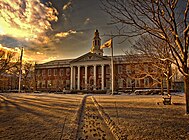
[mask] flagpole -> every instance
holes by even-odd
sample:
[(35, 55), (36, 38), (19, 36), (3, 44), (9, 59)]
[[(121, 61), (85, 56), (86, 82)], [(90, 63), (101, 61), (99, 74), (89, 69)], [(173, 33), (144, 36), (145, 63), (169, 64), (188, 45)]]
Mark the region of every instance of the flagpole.
[(21, 85), (22, 71), (22, 60), (23, 52), (23, 48), (22, 46), (21, 52), (20, 61), (20, 65), (19, 78), (19, 88), (18, 86), (19, 90), (18, 88), (18, 93), (21, 93)]
[(114, 71), (113, 58), (113, 39), (111, 38), (112, 43), (111, 46), (112, 44), (111, 49), (111, 70), (112, 74), (111, 72), (111, 77), (112, 85), (111, 83), (112, 87), (112, 96), (114, 93)]
[(114, 68), (113, 55), (113, 38), (111, 38), (111, 39), (105, 42), (100, 48), (100, 49), (107, 48), (111, 48), (111, 52), (110, 50), (111, 56), (111, 65), (110, 63), (111, 67), (111, 84), (112, 94), (111, 92), (112, 96), (114, 92)]

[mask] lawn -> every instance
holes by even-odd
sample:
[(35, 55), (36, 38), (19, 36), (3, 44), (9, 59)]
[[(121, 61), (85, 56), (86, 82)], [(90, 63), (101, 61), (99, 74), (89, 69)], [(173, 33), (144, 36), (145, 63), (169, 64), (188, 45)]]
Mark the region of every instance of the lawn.
[[(0, 140), (23, 139), (23, 140), (36, 139), (70, 139), (70, 136), (74, 134), (73, 130), (77, 129), (75, 120), (83, 98), (83, 95), (59, 94), (0, 94)], [(108, 95), (95, 95), (95, 97), (104, 110), (119, 127), (127, 135), (129, 140), (134, 139), (165, 140), (169, 140), (189, 139), (189, 116), (185, 114), (185, 101), (184, 96), (172, 96), (173, 105), (163, 105), (161, 96), (157, 95), (118, 95), (114, 96)]]
[(168, 139), (172, 140), (185, 139), (189, 139), (189, 116), (185, 114), (185, 103), (184, 96), (172, 96), (172, 100), (173, 104), (171, 105), (163, 105), (162, 101), (162, 97), (158, 95), (151, 95), (141, 96), (137, 95), (133, 96), (125, 95), (127, 96), (95, 96), (99, 104), (103, 106), (104, 110), (119, 126), (128, 136), (128, 139), (161, 139), (163, 140)]
[(72, 133), (73, 128), (75, 124), (73, 123), (82, 98), (82, 96), (73, 95), (68, 95), (46, 94), (0, 94), (0, 139), (4, 140), (17, 139), (29, 140), (30, 139), (59, 139), (63, 138), (68, 139)]

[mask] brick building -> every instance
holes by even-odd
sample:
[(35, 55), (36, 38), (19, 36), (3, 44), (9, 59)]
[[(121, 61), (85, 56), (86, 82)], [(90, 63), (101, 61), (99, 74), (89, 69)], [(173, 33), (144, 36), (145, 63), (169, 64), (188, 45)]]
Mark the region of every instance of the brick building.
[[(89, 52), (75, 59), (56, 60), (41, 64), (36, 64), (35, 68), (35, 72), (36, 90), (47, 91), (62, 91), (63, 89), (72, 90), (107, 90), (111, 89), (111, 58), (108, 56), (103, 56), (103, 50), (99, 48), (101, 45), (101, 41), (98, 30), (96, 30), (94, 36), (92, 43), (92, 48)], [(114, 85), (115, 89), (123, 90), (135, 88), (139, 89), (142, 88), (157, 88), (161, 85), (154, 79), (159, 77), (162, 73), (156, 68), (151, 69), (153, 61), (148, 58), (144, 56), (139, 55), (134, 57), (128, 56), (120, 55), (113, 57), (114, 63), (114, 77), (115, 83)]]
[(13, 90), (17, 90), (18, 88), (18, 76), (11, 74), (1, 74), (0, 77), (0, 92), (5, 92)]

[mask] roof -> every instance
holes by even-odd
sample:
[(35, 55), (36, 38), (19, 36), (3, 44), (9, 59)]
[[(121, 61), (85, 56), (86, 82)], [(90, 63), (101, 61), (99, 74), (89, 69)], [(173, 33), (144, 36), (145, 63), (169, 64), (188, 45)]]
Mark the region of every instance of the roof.
[(79, 62), (80, 60), (80, 62), (83, 61), (97, 61), (110, 60), (110, 58), (106, 56), (102, 56), (94, 53), (89, 52), (77, 58), (72, 60), (71, 63)]
[[(93, 53), (89, 52), (75, 59), (67, 59), (59, 60), (55, 60), (48, 62), (40, 64), (36, 64), (36, 67), (39, 68), (45, 68), (64, 67), (68, 67), (71, 65), (69, 64), (76, 63), (81, 62), (81, 63), (85, 62), (89, 62), (93, 63), (95, 61), (109, 61), (111, 60), (111, 56), (103, 56)], [(138, 55), (118, 55), (113, 57), (116, 64), (129, 63), (147, 62), (152, 61), (152, 59), (148, 57), (141, 54), (136, 54)]]

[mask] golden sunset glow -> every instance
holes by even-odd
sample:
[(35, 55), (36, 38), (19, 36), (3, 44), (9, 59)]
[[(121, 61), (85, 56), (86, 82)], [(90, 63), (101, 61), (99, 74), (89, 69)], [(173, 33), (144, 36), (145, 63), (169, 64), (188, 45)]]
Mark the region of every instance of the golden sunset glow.
[(11, 52), (12, 54), (13, 52), (14, 56), (12, 60), (13, 61), (17, 61), (19, 56), (20, 50), (19, 48), (12, 49), (12, 48), (5, 47), (0, 44), (0, 51), (1, 51), (5, 52), (5, 55), (3, 56), (1, 56), (1, 58), (5, 58), (6, 60), (7, 56), (7, 53)]
[[(57, 10), (53, 7), (51, 3), (49, 3), (50, 7), (48, 7), (40, 2), (40, 0), (24, 0), (26, 1), (18, 0), (13, 0), (15, 1), (9, 0), (0, 0), (0, 32), (0, 36), (9, 37), (21, 42), (19, 46), (20, 48), (24, 46), (25, 45), (21, 45), (25, 42), (31, 44), (36, 44), (35, 46), (31, 46), (32, 48), (36, 47), (40, 47), (41, 44), (46, 44), (50, 42), (50, 38), (46, 34), (46, 32), (51, 31), (52, 31), (51, 21), (57, 21), (58, 19), (57, 14), (58, 16), (58, 14)], [(24, 48), (24, 55), (23, 59), (29, 61), (43, 60), (50, 59), (45, 54), (41, 53), (36, 53), (31, 50)], [(18, 46), (19, 45), (14, 43), (16, 42), (10, 42), (5, 46), (1, 44), (0, 49), (13, 52), (20, 53), (20, 49), (19, 48), (15, 49), (11, 49), (9, 48), (14, 48)]]
[(4, 2), (0, 1), (0, 9), (1, 7), (0, 16), (0, 34), (2, 35), (6, 35), (18, 38), (22, 38), (35, 39), (37, 35), (38, 36), (44, 35), (44, 33), (48, 30), (52, 30), (51, 26), (50, 21), (57, 21), (58, 19), (56, 15), (58, 14), (57, 10), (53, 8), (47, 7), (38, 0), (29, 0), (23, 1), (17, 0), (13, 1), (7, 0), (2, 1)]
[(5, 34), (2, 28), (0, 28), (0, 35), (4, 35)]
[[(85, 47), (84, 51), (85, 50), (89, 50), (89, 41), (92, 36), (92, 32), (97, 28), (101, 27), (105, 24), (103, 14), (101, 15), (103, 19), (96, 20), (96, 12), (98, 9), (98, 2), (86, 1), (74, 1), (70, 0), (64, 1), (42, 0), (0, 0), (0, 43), (3, 47), (12, 48), (18, 47), (19, 48), (24, 48), (24, 54), (23, 59), (26, 59), (40, 63), (55, 59), (72, 58), (76, 57), (82, 53), (84, 53), (80, 47)], [(91, 10), (83, 8), (83, 5), (90, 5), (92, 4), (95, 8)], [(76, 51), (77, 53), (72, 54), (72, 50)], [(97, 25), (93, 26), (95, 21)]]
[(58, 33), (54, 36), (57, 37), (66, 37), (70, 35), (70, 34), (74, 34), (78, 32), (71, 30), (68, 30), (70, 31)]

